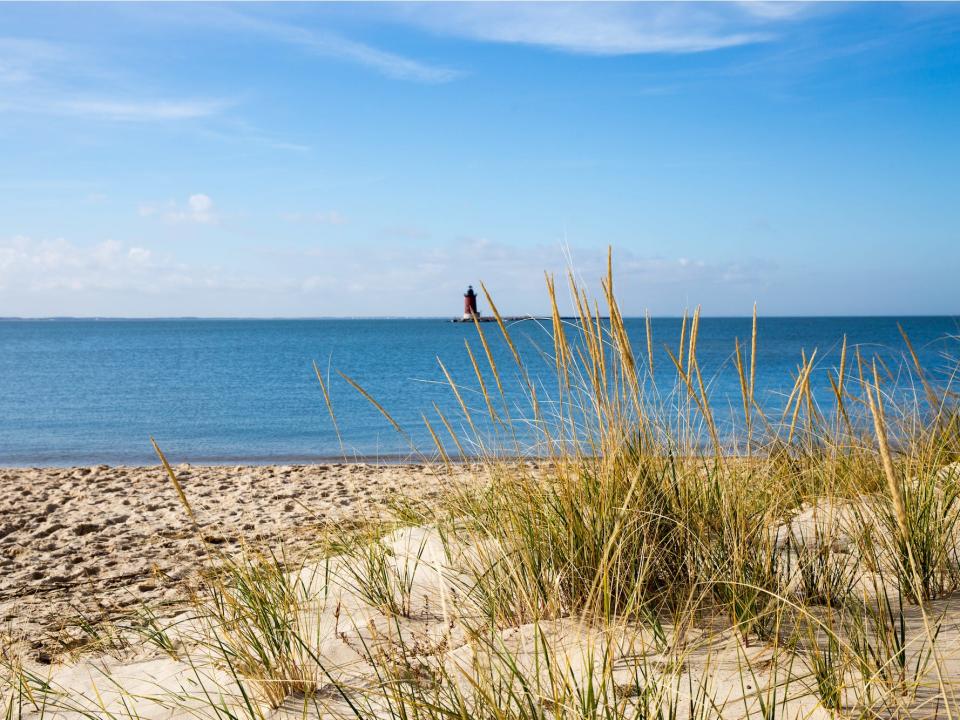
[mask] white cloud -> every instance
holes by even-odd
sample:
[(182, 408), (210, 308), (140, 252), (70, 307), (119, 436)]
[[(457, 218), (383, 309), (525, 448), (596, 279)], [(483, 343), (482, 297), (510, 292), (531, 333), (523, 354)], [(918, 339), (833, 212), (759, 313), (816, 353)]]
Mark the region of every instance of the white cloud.
[(795, 2), (788, 0), (743, 0), (737, 3), (738, 8), (745, 13), (765, 19), (779, 20), (792, 18), (807, 13), (813, 5), (805, 2)]
[(127, 256), (130, 262), (138, 266), (145, 266), (150, 264), (153, 259), (153, 253), (148, 249), (137, 247), (131, 247), (127, 252)]
[(193, 216), (201, 221), (207, 221), (212, 213), (213, 207), (213, 201), (209, 196), (201, 193), (192, 195), (188, 198), (188, 205)]
[(111, 239), (89, 246), (79, 246), (62, 238), (37, 240), (26, 236), (16, 236), (4, 242), (0, 242), (0, 289), (17, 288), (32, 292), (59, 289), (81, 290), (94, 289), (119, 289), (140, 287), (145, 280), (150, 283), (154, 272), (171, 267), (168, 260), (157, 260), (151, 250), (137, 246), (129, 246)]
[(111, 122), (129, 122), (138, 123), (182, 121), (210, 117), (220, 114), (234, 103), (223, 99), (178, 99), (170, 100), (114, 98), (101, 97), (91, 98), (64, 98), (62, 91), (48, 91), (29, 94), (19, 93), (13, 100), (0, 97), (0, 111), (77, 118), (86, 118)]
[[(170, 252), (110, 239), (87, 246), (64, 239), (0, 238), (0, 298), (5, 314), (38, 315), (227, 315), (232, 316), (455, 315), (467, 283), (485, 282), (505, 314), (543, 314), (549, 312), (543, 281), (544, 270), (554, 273), (563, 289), (568, 256), (560, 244), (513, 246), (483, 238), (465, 238), (427, 245), (363, 245), (331, 244), (304, 252), (264, 248), (262, 257), (231, 255), (227, 268), (179, 261)], [(625, 312), (636, 314), (648, 306), (656, 314), (680, 312), (688, 302), (705, 302), (708, 307), (745, 312), (778, 275), (778, 268), (755, 261), (716, 264), (702, 259), (653, 257), (620, 250), (615, 253), (616, 288)], [(586, 288), (599, 296), (599, 279), (606, 273), (606, 250), (599, 247), (580, 247), (569, 253)], [(571, 304), (560, 297), (562, 310), (569, 313)]]
[(297, 47), (309, 54), (344, 60), (368, 67), (383, 75), (397, 79), (432, 84), (451, 82), (461, 76), (463, 72), (447, 67), (428, 63), (344, 37), (325, 29), (311, 29), (303, 23), (293, 24), (265, 18), (249, 11), (241, 11), (221, 6), (208, 6), (200, 10), (195, 6), (191, 6), (191, 11), (178, 19), (198, 24), (205, 24), (228, 30), (246, 30), (272, 40)]
[(120, 316), (127, 314), (127, 308), (143, 304), (138, 301), (145, 296), (169, 297), (175, 290), (179, 300), (185, 300), (188, 312), (204, 314), (204, 305), (197, 300), (200, 293), (225, 290), (247, 293), (253, 291), (274, 292), (283, 287), (282, 283), (274, 286), (259, 279), (245, 279), (216, 267), (181, 263), (168, 253), (158, 253), (150, 248), (109, 239), (91, 245), (75, 243), (64, 238), (38, 239), (25, 236), (0, 239), (0, 298), (5, 299), (4, 306), (26, 316), (44, 314), (89, 314), (84, 303), (93, 298), (107, 298), (93, 313)]
[(214, 207), (213, 200), (206, 194), (199, 193), (189, 196), (187, 203), (187, 209), (182, 212), (176, 211), (167, 215), (168, 219), (177, 222), (184, 221), (202, 224), (216, 224), (219, 219)]
[(90, 117), (113, 121), (130, 122), (172, 121), (201, 118), (219, 114), (229, 103), (223, 100), (127, 100), (105, 99), (73, 99), (61, 101), (34, 103), (34, 109), (66, 115)]
[(302, 44), (308, 49), (319, 54), (338, 56), (372, 68), (389, 77), (397, 79), (439, 84), (449, 82), (461, 76), (462, 72), (450, 68), (431, 65), (345, 38), (329, 35), (310, 34), (303, 38)]
[(268, 301), (288, 293), (302, 299), (302, 294), (290, 280), (274, 277), (264, 277), (262, 273), (247, 274), (201, 263), (184, 264), (169, 253), (111, 239), (93, 244), (76, 243), (64, 238), (40, 239), (24, 236), (0, 238), (0, 307), (3, 315), (34, 317), (69, 315), (82, 316), (171, 316), (194, 315), (245, 316), (271, 314)]
[(768, 27), (772, 22), (786, 20), (797, 14), (772, 7), (755, 8), (719, 3), (567, 3), (531, 2), (527, 3), (458, 3), (435, 6), (430, 3), (395, 7), (391, 8), (399, 19), (438, 33), (488, 42), (535, 45), (566, 52), (601, 55), (619, 55), (653, 53), (693, 53), (767, 41), (774, 37)]
[[(10, 112), (88, 118), (118, 122), (153, 122), (187, 120), (217, 115), (234, 103), (220, 98), (169, 98), (144, 97), (137, 90), (122, 93), (115, 89), (119, 86), (136, 87), (144, 83), (131, 84), (125, 72), (103, 66), (99, 53), (93, 53), (77, 46), (62, 45), (27, 37), (0, 37), (0, 92), (5, 84), (15, 91), (0, 94), (0, 110)], [(92, 85), (109, 86), (109, 91), (80, 93), (75, 89)]]
[(21, 84), (32, 81), (41, 70), (55, 63), (63, 62), (68, 54), (60, 46), (44, 41), (30, 38), (0, 37), (0, 83)]
[(160, 205), (148, 203), (141, 203), (137, 208), (138, 215), (145, 218), (152, 217), (160, 217), (165, 221), (171, 223), (184, 223), (188, 222), (209, 225), (218, 224), (220, 219), (211, 197), (202, 193), (197, 193), (189, 196), (183, 205), (172, 199)]

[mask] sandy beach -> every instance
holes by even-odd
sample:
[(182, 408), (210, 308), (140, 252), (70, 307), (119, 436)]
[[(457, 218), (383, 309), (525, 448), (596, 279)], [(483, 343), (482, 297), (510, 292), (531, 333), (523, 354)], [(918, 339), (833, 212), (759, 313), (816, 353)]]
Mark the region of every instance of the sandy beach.
[[(5, 634), (26, 640), (40, 657), (54, 655), (77, 634), (69, 629), (83, 616), (96, 621), (144, 604), (175, 603), (184, 597), (185, 582), (201, 566), (206, 554), (173, 487), (161, 467), (0, 468), (0, 599), (0, 627)], [(206, 542), (229, 551), (242, 541), (276, 549), (281, 542), (294, 557), (308, 553), (321, 528), (330, 524), (355, 525), (383, 514), (401, 491), (405, 497), (424, 500), (436, 497), (446, 486), (471, 478), (470, 468), (460, 467), (450, 473), (434, 468), (410, 465), (335, 464), (279, 466), (175, 466)]]
[[(783, 682), (794, 688), (779, 701), (783, 716), (824, 720), (837, 716), (820, 703), (806, 660), (793, 661), (774, 639), (750, 643), (730, 628), (696, 629), (664, 621), (658, 635), (639, 622), (604, 625), (576, 615), (496, 628), (486, 644), (477, 639), (473, 616), (479, 609), (464, 591), (473, 582), (467, 568), (488, 562), (489, 543), (447, 536), (430, 527), (401, 527), (380, 540), (392, 578), (409, 577), (407, 603), (395, 611), (371, 602), (368, 557), (363, 552), (292, 570), (286, 586), (295, 592), (287, 626), (305, 643), (274, 657), (286, 664), (269, 676), (258, 664), (239, 666), (248, 637), (240, 632), (250, 616), (218, 617), (209, 597), (196, 604), (176, 607), (182, 579), (197, 568), (201, 556), (189, 538), (191, 526), (158, 468), (99, 468), (4, 471), (30, 512), (23, 526), (4, 525), (4, 601), (5, 620), (35, 634), (35, 651), (22, 667), (56, 718), (122, 717), (188, 719), (224, 717), (219, 702), (237, 718), (244, 707), (261, 719), (397, 717), (378, 689), (379, 674), (409, 652), (425, 677), (439, 677), (465, 699), (490, 678), (517, 673), (537, 679), (546, 699), (568, 687), (555, 674), (561, 668), (577, 681), (600, 676), (613, 694), (600, 700), (630, 711), (642, 687), (654, 687), (658, 704), (675, 702), (689, 687), (697, 687), (690, 703), (716, 712), (693, 717), (749, 718), (763, 715), (762, 703)], [(344, 526), (377, 515), (401, 491), (420, 500), (439, 496), (450, 482), (477, 481), (465, 467), (449, 475), (427, 467), (352, 466), (178, 467), (207, 542), (227, 549), (242, 534), (267, 544), (281, 540), (295, 552), (307, 552), (320, 524), (329, 519)], [(103, 617), (138, 601), (171, 600), (166, 646), (128, 634), (120, 646), (106, 645), (50, 658), (62, 624), (80, 608)], [(853, 504), (824, 502), (808, 506), (774, 531), (777, 538), (792, 536), (815, 544), (827, 536), (846, 548), (857, 518)], [(949, 695), (957, 691), (960, 614), (949, 598), (928, 605), (937, 622), (942, 686)], [(922, 711), (935, 700), (936, 685), (925, 668), (896, 698), (906, 713)], [(917, 606), (903, 614), (910, 662), (923, 655), (924, 615)], [(837, 698), (847, 708), (863, 703), (864, 680), (854, 680)], [(25, 703), (18, 718), (45, 718), (46, 707)], [(943, 470), (952, 478), (955, 465)]]

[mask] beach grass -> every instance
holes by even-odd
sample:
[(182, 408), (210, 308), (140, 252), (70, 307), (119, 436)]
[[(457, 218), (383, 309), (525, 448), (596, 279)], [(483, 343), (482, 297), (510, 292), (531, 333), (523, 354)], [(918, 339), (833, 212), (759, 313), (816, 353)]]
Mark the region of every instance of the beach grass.
[[(467, 348), (470, 374), (460, 378), (441, 367), (461, 416), (423, 416), (435, 446), (423, 459), (443, 468), (473, 448), (478, 481), (451, 487), (442, 500), (429, 505), (397, 502), (397, 518), (331, 542), (315, 565), (293, 565), (277, 552), (216, 555), (216, 570), (195, 594), (194, 622), (173, 641), (156, 615), (146, 615), (140, 630), (180, 668), (215, 668), (222, 678), (214, 693), (208, 678), (188, 700), (196, 717), (513, 718), (677, 718), (955, 717), (960, 674), (958, 516), (960, 512), (960, 415), (952, 376), (929, 376), (905, 334), (902, 366), (895, 369), (844, 344), (837, 367), (818, 365), (816, 349), (801, 357), (782, 413), (771, 418), (755, 396), (758, 326), (731, 348), (742, 394), (735, 421), (717, 418), (697, 355), (700, 311), (684, 316), (680, 344), (667, 349), (674, 376), (668, 387), (652, 382), (657, 339), (647, 319), (644, 348), (632, 347), (616, 300), (611, 260), (599, 299), (590, 298), (571, 274), (568, 285), (578, 319), (562, 320), (554, 278), (548, 277), (551, 382), (529, 371), (485, 287), (481, 288), (498, 322), (492, 328), (511, 351), (510, 367), (498, 366), (483, 324), (475, 323), (481, 353)], [(84, 705), (8, 654), (3, 709), (6, 718), (41, 717), (66, 704)], [(814, 373), (826, 373), (833, 391), (832, 407), (820, 407), (810, 387)], [(161, 460), (191, 518), (188, 495), (160, 452)], [(343, 374), (401, 433), (388, 408)], [(527, 404), (518, 407), (507, 387), (518, 382)], [(318, 370), (326, 408), (336, 421), (326, 382)]]

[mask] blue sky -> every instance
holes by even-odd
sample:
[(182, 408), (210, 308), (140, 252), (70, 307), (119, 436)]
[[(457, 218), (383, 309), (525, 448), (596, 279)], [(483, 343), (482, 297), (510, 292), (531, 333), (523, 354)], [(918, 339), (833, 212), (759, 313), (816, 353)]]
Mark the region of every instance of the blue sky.
[(465, 284), (485, 281), (505, 313), (543, 312), (543, 271), (562, 272), (570, 259), (595, 291), (608, 244), (614, 246), (618, 291), (626, 314), (676, 315), (698, 303), (710, 315), (748, 315), (755, 300), (765, 314), (960, 314), (960, 5), (934, 4), (182, 4), (0, 4), (0, 315), (233, 316), (451, 315), (459, 310)]

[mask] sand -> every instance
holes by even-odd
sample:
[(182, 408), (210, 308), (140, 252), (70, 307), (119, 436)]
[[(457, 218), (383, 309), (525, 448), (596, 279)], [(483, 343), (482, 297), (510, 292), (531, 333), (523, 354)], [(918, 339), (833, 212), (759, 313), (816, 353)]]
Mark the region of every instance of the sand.
[[(292, 689), (271, 705), (261, 689), (271, 676), (227, 672), (238, 656), (223, 648), (236, 630), (212, 619), (210, 599), (176, 605), (186, 579), (203, 559), (175, 492), (157, 468), (98, 468), (88, 470), (6, 470), (2, 536), (4, 612), (10, 625), (50, 640), (76, 604), (108, 616), (142, 600), (169, 599), (164, 622), (173, 645), (167, 651), (133, 633), (121, 646), (27, 660), (23, 665), (52, 706), (23, 704), (22, 718), (41, 720), (104, 717), (177, 720), (250, 716), (268, 720), (352, 717), (357, 706), (367, 718), (393, 718), (380, 687), (385, 669), (417, 670), (415, 686), (438, 677), (468, 700), (487, 682), (518, 669), (548, 706), (555, 691), (602, 676), (615, 689), (611, 697), (640, 713), (640, 687), (652, 686), (680, 701), (679, 718), (686, 717), (688, 694), (705, 697), (706, 717), (740, 718), (764, 716), (759, 703), (778, 697), (777, 717), (825, 720), (835, 715), (818, 703), (808, 656), (793, 656), (758, 638), (748, 644), (732, 629), (663, 626), (660, 638), (642, 624), (602, 625), (573, 615), (508, 627), (489, 627), (471, 589), (471, 579), (489, 573), (500, 554), (486, 539), (440, 533), (435, 527), (397, 527), (381, 540), (392, 577), (409, 577), (409, 607), (400, 615), (370, 601), (358, 579), (368, 573), (361, 551), (302, 565), (288, 572), (298, 600), (290, 621), (302, 643), (287, 651), (312, 685), (308, 695)], [(399, 493), (429, 502), (453, 483), (484, 481), (464, 467), (450, 477), (438, 469), (355, 465), (253, 468), (177, 468), (207, 541), (229, 551), (241, 534), (269, 547), (282, 540), (292, 551), (306, 554), (323, 526), (345, 528), (380, 514)], [(778, 540), (789, 535), (806, 543), (839, 542), (841, 553), (851, 507), (869, 502), (861, 498), (845, 503), (813, 502), (773, 531)], [(935, 618), (942, 681), (950, 698), (960, 691), (960, 603), (949, 597), (928, 604), (928, 617)], [(936, 673), (932, 664), (910, 681), (910, 691), (889, 695), (900, 707), (884, 707), (881, 716), (938, 717)], [(923, 657), (928, 630), (920, 609), (910, 605), (903, 616), (909, 668)], [(864, 702), (859, 690), (872, 684), (852, 665), (842, 703), (849, 708)], [(251, 696), (255, 707), (252, 715), (245, 710)]]
[[(80, 638), (71, 628), (81, 616), (97, 621), (146, 604), (173, 603), (183, 599), (187, 581), (200, 566), (206, 554), (172, 485), (160, 467), (100, 467), (0, 469), (0, 633), (27, 641), (41, 658), (51, 656)], [(243, 539), (273, 549), (282, 541), (291, 554), (308, 553), (323, 526), (360, 524), (383, 513), (400, 494), (420, 500), (431, 499), (451, 484), (471, 477), (470, 468), (460, 467), (451, 475), (437, 469), (407, 465), (334, 464), (283, 466), (179, 466), (175, 468), (193, 507), (206, 542), (228, 551)]]
[[(638, 663), (659, 677), (656, 704), (674, 696), (679, 702), (678, 719), (686, 719), (689, 694), (708, 697), (706, 713), (695, 717), (740, 718), (763, 717), (759, 700), (777, 697), (777, 717), (825, 720), (835, 716), (818, 703), (804, 658), (793, 661), (768, 643), (755, 641), (746, 646), (737, 632), (691, 632), (682, 644), (681, 663), (649, 629), (639, 625), (598, 626), (584, 619), (569, 617), (493, 630), (490, 637), (465, 628), (472, 610), (457, 572), (461, 557), (477, 551), (469, 545), (452, 545), (430, 528), (400, 528), (383, 539), (395, 569), (412, 568), (411, 607), (408, 616), (391, 615), (371, 605), (354, 590), (350, 558), (334, 558), (333, 566), (305, 567), (294, 574), (301, 601), (294, 622), (310, 651), (296, 652), (298, 667), (308, 668), (316, 690), (307, 695), (293, 690), (273, 706), (260, 697), (256, 679), (244, 677), (245, 694), (210, 639), (210, 626), (195, 610), (183, 613), (169, 629), (176, 642), (171, 654), (144, 645), (92, 656), (85, 654), (32, 671), (42, 680), (51, 704), (39, 710), (26, 705), (23, 720), (79, 720), (92, 717), (185, 720), (255, 717), (261, 720), (344, 719), (354, 717), (354, 707), (370, 720), (396, 718), (379, 687), (386, 666), (404, 656), (428, 678), (441, 676), (467, 699), (491, 677), (507, 677), (514, 667), (537, 688), (534, 692), (548, 707), (554, 692), (599, 676), (619, 689), (612, 695), (640, 711), (635, 683), (649, 680), (636, 674)], [(948, 600), (932, 603), (929, 609), (939, 620), (944, 679), (951, 695), (957, 691), (960, 608)], [(914, 692), (899, 699), (919, 717), (939, 717), (932, 702), (936, 683), (928, 672)], [(917, 608), (908, 610), (906, 632), (911, 640), (909, 662), (922, 650), (923, 624)], [(676, 648), (678, 628), (663, 624), (664, 642)], [(855, 705), (858, 698), (850, 693), (844, 704)], [(252, 713), (245, 709), (251, 696), (255, 707)], [(789, 679), (791, 693), (781, 687)]]

